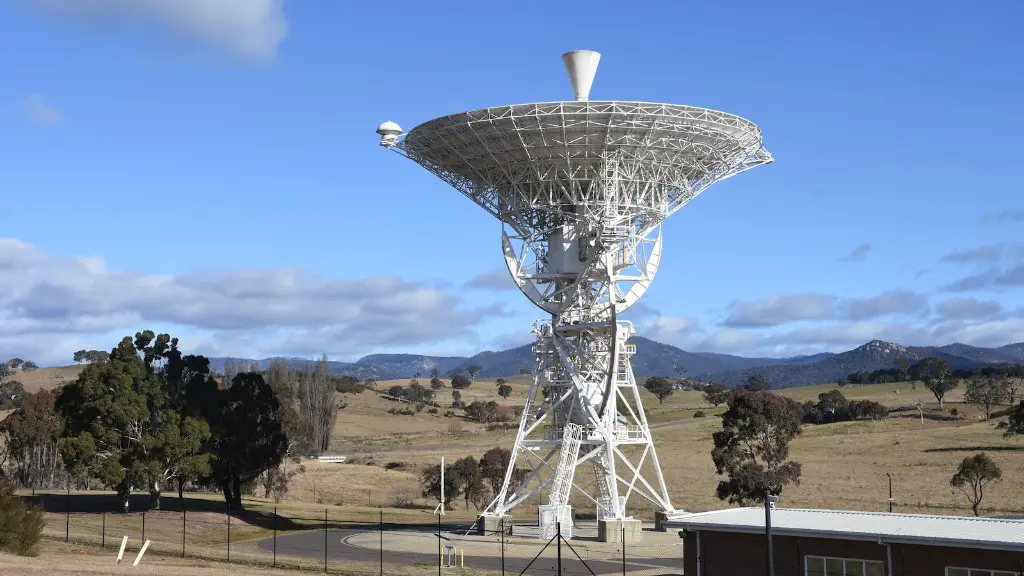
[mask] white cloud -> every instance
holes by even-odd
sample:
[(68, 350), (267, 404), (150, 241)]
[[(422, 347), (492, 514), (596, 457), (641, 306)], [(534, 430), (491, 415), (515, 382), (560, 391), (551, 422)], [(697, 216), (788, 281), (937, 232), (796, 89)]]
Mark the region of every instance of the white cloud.
[(917, 314), (927, 310), (928, 302), (925, 296), (911, 292), (897, 290), (886, 292), (873, 297), (842, 299), (832, 295), (816, 293), (778, 294), (751, 301), (736, 301), (731, 304), (723, 325), (730, 328), (766, 328), (804, 321), (849, 320), (857, 321), (887, 316)]
[(466, 283), (466, 288), (494, 291), (516, 291), (518, 289), (507, 268), (503, 268), (494, 269), (478, 275), (471, 279)]
[(1024, 210), (1018, 209), (1008, 209), (1003, 211), (999, 212), (985, 214), (982, 218), (982, 223), (1005, 222), (1024, 222)]
[(21, 104), (21, 110), (24, 116), (30, 121), (37, 124), (50, 125), (57, 125), (62, 123), (63, 119), (59, 110), (45, 102), (41, 94), (32, 94), (24, 99)]
[(991, 244), (967, 250), (954, 252), (944, 255), (940, 261), (955, 263), (986, 262), (999, 262), (1008, 248), (1005, 244)]
[(839, 317), (855, 321), (894, 315), (904, 315), (921, 313), (928, 310), (928, 299), (921, 294), (900, 290), (886, 292), (870, 298), (854, 298), (846, 300), (842, 305)]
[(706, 339), (694, 346), (692, 350), (739, 354), (750, 357), (784, 357), (822, 352), (839, 352), (851, 349), (874, 339), (896, 342), (904, 345), (939, 346), (956, 342), (985, 347), (996, 347), (1024, 340), (1024, 319), (1016, 317), (1003, 320), (987, 319), (955, 320), (916, 324), (901, 322), (862, 321), (858, 322), (834, 322), (784, 331), (754, 331), (723, 328), (711, 333)]
[(255, 61), (271, 60), (276, 56), (278, 47), (288, 34), (288, 25), (283, 8), (283, 0), (21, 0), (27, 4), (59, 17), (80, 21), (106, 21), (124, 23), (140, 22), (160, 25), (178, 35), (218, 47), (244, 59)]
[(739, 328), (767, 327), (805, 320), (821, 320), (833, 318), (838, 300), (835, 296), (818, 293), (802, 293), (798, 294), (778, 294), (752, 301), (736, 301), (729, 306), (729, 313), (723, 324), (728, 327)]
[(325, 352), (332, 356), (349, 357), (393, 347), (407, 347), (448, 341), (479, 342), (475, 327), (484, 320), (505, 313), (499, 306), (468, 307), (456, 296), (431, 285), (389, 276), (357, 279), (326, 279), (301, 269), (237, 269), (178, 275), (109, 270), (99, 258), (59, 258), (47, 255), (27, 243), (11, 239), (0, 239), (0, 352), (47, 362), (66, 360), (65, 348), (55, 346), (55, 352), (36, 351), (44, 342), (91, 342), (93, 347), (108, 348), (117, 342), (98, 339), (98, 334), (127, 333), (157, 325), (186, 327), (205, 335), (207, 343), (217, 342), (217, 352), (254, 355), (289, 354), (309, 356)]
[(638, 335), (658, 341), (684, 347), (694, 342), (696, 338), (703, 334), (703, 328), (698, 320), (690, 317), (671, 315), (660, 315), (645, 318), (639, 322), (636, 328)]
[(842, 262), (860, 262), (864, 261), (869, 253), (873, 250), (873, 245), (865, 243), (857, 246), (850, 252), (839, 259)]
[(940, 318), (948, 320), (965, 320), (983, 318), (988, 318), (1000, 313), (1003, 308), (999, 302), (990, 300), (984, 301), (978, 300), (974, 298), (953, 298), (939, 303), (936, 310)]

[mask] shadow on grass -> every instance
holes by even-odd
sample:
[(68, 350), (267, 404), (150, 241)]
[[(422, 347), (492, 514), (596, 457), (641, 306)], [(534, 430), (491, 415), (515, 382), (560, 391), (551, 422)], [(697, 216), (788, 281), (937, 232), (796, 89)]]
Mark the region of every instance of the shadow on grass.
[[(329, 512), (325, 523), (324, 510), (279, 510), (276, 514), (272, 505), (250, 503), (248, 508), (241, 510), (231, 509), (231, 518), (262, 529), (284, 531), (335, 529), (350, 529), (367, 531), (390, 530), (433, 532), (438, 528), (436, 521), (417, 523), (387, 521), (387, 512), (381, 513), (381, 519), (376, 521), (344, 520), (330, 518)], [(22, 496), (26, 501), (41, 508), (46, 512), (56, 514), (106, 514), (122, 516), (120, 499), (114, 493), (72, 493), (70, 497), (66, 494), (49, 492)], [(177, 512), (227, 514), (227, 505), (221, 500), (191, 496), (187, 494), (181, 500), (175, 495), (162, 495), (160, 511), (151, 509), (149, 496), (145, 494), (132, 494), (129, 498), (130, 511), (128, 516), (137, 516), (147, 513), (173, 513)], [(470, 527), (466, 521), (446, 520), (442, 522), (443, 530)]]
[[(22, 496), (25, 500), (49, 513), (60, 514), (98, 514), (102, 513), (122, 515), (120, 499), (114, 494), (80, 494), (41, 493), (33, 496)], [(272, 510), (252, 508), (231, 511), (231, 517), (253, 526), (268, 530), (275, 529), (283, 531), (325, 527), (322, 514), (318, 518), (315, 510), (303, 515), (290, 516), (287, 510), (277, 514)], [(228, 510), (225, 503), (214, 499), (190, 497), (186, 495), (183, 500), (175, 496), (162, 495), (160, 510), (151, 509), (149, 496), (144, 494), (133, 494), (129, 497), (130, 515), (176, 512), (226, 514)], [(333, 528), (370, 526), (374, 529), (378, 529), (379, 523), (351, 522), (329, 520), (327, 525)]]
[(962, 447), (951, 447), (933, 448), (925, 449), (924, 452), (929, 453), (971, 452), (1007, 452), (1024, 451), (1024, 446), (966, 446)]
[[(953, 416), (947, 413), (937, 412), (930, 412), (926, 410), (923, 415), (924, 420), (953, 422), (954, 421), (962, 421), (964, 418), (957, 416)], [(891, 410), (890, 412), (889, 418), (919, 419), (921, 418), (921, 414), (915, 410), (913, 412), (905, 411), (896, 412)]]

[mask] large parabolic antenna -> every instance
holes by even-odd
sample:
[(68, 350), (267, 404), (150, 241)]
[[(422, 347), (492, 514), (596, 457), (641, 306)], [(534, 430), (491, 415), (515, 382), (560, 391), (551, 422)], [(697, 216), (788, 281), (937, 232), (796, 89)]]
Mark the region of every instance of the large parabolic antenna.
[[(531, 301), (550, 315), (550, 320), (535, 326), (536, 366), (502, 489), (484, 513), (485, 518), (500, 517), (535, 494), (540, 494), (540, 537), (550, 537), (558, 521), (564, 535), (571, 524), (570, 498), (577, 493), (593, 505), (599, 520), (628, 521), (627, 501), (636, 494), (663, 511), (673, 511), (630, 362), (636, 348), (628, 343), (633, 325), (616, 317), (640, 298), (652, 281), (661, 260), (661, 223), (714, 183), (771, 161), (756, 124), (732, 114), (688, 106), (627, 101), (589, 101), (589, 94), (600, 56), (594, 51), (573, 51), (562, 55), (575, 93), (575, 101), (499, 106), (444, 116), (424, 123), (405, 133), (392, 121), (380, 125), (381, 145), (406, 156), (447, 182), (501, 222), (503, 255), (513, 280)], [(532, 470), (525, 480), (513, 471), (518, 463)], [(594, 472), (575, 475), (584, 466)]]

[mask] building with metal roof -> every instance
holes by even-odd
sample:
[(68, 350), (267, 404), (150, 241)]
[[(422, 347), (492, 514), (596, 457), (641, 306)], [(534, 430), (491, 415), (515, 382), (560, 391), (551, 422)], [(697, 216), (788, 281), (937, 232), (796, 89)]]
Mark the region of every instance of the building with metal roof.
[[(928, 574), (948, 576), (1022, 576), (1024, 572), (1024, 520), (849, 511), (778, 508), (771, 511), (773, 565), (776, 576), (914, 576)], [(701, 513), (672, 515), (665, 523), (666, 528), (678, 530), (684, 539), (686, 575), (707, 576), (767, 573), (766, 511), (762, 508), (735, 508)]]

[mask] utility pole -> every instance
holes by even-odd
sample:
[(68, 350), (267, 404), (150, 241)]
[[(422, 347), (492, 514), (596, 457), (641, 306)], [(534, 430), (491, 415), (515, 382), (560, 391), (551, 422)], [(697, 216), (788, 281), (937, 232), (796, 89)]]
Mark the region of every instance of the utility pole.
[(894, 509), (894, 503), (892, 485), (892, 477), (890, 473), (885, 473), (888, 478), (888, 482), (889, 496), (888, 500), (889, 504), (889, 512), (892, 513)]

